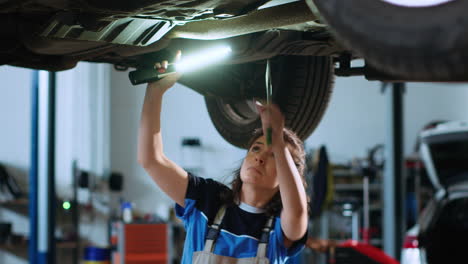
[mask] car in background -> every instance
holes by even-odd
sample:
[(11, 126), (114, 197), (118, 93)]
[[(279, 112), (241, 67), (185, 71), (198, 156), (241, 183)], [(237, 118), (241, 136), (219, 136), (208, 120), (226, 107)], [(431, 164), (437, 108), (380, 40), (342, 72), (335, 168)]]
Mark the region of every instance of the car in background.
[[(231, 45), (233, 54), (222, 66), (212, 67), (192, 76), (184, 75), (180, 82), (204, 96), (210, 117), (221, 136), (234, 145), (244, 148), (253, 128), (260, 127), (260, 120), (251, 98), (265, 98), (265, 77), (266, 59), (271, 60), (273, 99), (285, 113), (286, 125), (294, 130), (303, 140), (311, 134), (324, 114), (332, 91), (334, 74), (341, 76), (364, 75), (369, 79), (443, 81), (466, 80), (468, 69), (468, 20), (465, 12), (468, 8), (468, 1), (458, 0), (409, 1), (397, 0), (305, 0), (301, 1), (231, 0), (184, 0), (180, 1), (162, 0), (5, 0), (0, 3), (1, 38), (0, 43), (0, 64), (53, 71), (71, 69), (80, 61), (111, 63), (119, 70), (152, 68), (155, 61), (168, 58), (179, 49), (187, 54), (200, 48), (222, 43)], [(351, 60), (364, 57), (366, 64), (362, 67), (351, 67)]]
[(453, 263), (466, 263), (466, 242), (468, 235), (468, 122), (445, 122), (421, 133), (421, 140), (420, 153), (429, 177), (436, 190), (435, 194), (426, 206), (419, 217), (418, 224), (407, 232), (402, 252), (401, 264), (430, 264)]

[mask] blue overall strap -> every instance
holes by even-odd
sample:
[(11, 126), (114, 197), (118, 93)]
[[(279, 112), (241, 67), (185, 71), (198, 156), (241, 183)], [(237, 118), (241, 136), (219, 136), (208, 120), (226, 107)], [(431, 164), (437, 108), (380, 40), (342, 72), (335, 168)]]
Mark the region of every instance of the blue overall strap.
[(267, 247), (269, 240), (270, 232), (272, 228), (274, 217), (272, 216), (270, 216), (267, 221), (263, 229), (262, 228), (262, 233), (257, 250), (257, 257), (266, 257)]
[(209, 227), (205, 242), (204, 252), (213, 252), (214, 248), (214, 244), (219, 235), (220, 229), (220, 225), (224, 217), (226, 209), (226, 205), (223, 205), (218, 211), (212, 225)]

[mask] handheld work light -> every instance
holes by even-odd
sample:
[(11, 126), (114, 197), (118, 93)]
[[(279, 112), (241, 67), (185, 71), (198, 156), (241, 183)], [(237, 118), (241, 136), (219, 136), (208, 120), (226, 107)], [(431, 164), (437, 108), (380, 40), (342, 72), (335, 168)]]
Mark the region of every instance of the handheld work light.
[(129, 78), (132, 84), (136, 85), (149, 82), (156, 81), (172, 73), (176, 72), (185, 73), (198, 70), (207, 66), (213, 64), (226, 58), (229, 56), (232, 50), (229, 46), (220, 46), (204, 50), (191, 55), (185, 56), (178, 62), (170, 63), (165, 73), (160, 73), (153, 67), (138, 69), (129, 73)]

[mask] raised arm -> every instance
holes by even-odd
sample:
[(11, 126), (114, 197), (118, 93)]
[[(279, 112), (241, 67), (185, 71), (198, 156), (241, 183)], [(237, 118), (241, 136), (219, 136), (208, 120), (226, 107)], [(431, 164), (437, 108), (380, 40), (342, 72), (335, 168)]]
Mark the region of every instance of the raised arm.
[[(287, 239), (290, 239), (287, 242), (295, 241), (301, 239), (307, 230), (308, 219), (307, 206), (307, 197), (302, 182), (301, 177), (295, 165), (291, 154), (286, 146), (275, 146), (273, 150), (275, 156), (276, 166), (283, 209), (281, 215), (282, 228)], [(274, 136), (272, 140), (276, 140)]]
[(265, 132), (267, 127), (272, 127), (272, 143), (271, 147), (275, 158), (276, 170), (282, 202), (281, 224), (285, 237), (285, 244), (288, 248), (293, 242), (302, 238), (307, 230), (308, 219), (307, 206), (307, 197), (302, 182), (300, 174), (295, 164), (291, 154), (284, 140), (283, 134), (284, 122), (284, 117), (279, 108), (274, 104), (269, 106), (258, 106), (262, 120), (262, 125)]
[(301, 178), (292, 158), (291, 154), (286, 146), (282, 147), (277, 147), (277, 149), (273, 150), (276, 162), (276, 170), (278, 175), (278, 179), (283, 206), (283, 210), (281, 213), (281, 226), (287, 239), (291, 240), (289, 242), (298, 240), (302, 238), (307, 230), (307, 198)]
[(179, 74), (175, 73), (164, 78), (156, 82), (148, 84), (144, 100), (141, 116), (138, 139), (138, 162), (147, 172), (161, 189), (177, 203), (182, 206), (185, 206), (184, 200), (188, 182), (188, 175), (186, 171), (175, 163), (166, 157), (163, 150), (163, 144), (160, 126), (160, 119), (162, 100), (164, 94), (166, 90), (173, 86), (180, 76)]

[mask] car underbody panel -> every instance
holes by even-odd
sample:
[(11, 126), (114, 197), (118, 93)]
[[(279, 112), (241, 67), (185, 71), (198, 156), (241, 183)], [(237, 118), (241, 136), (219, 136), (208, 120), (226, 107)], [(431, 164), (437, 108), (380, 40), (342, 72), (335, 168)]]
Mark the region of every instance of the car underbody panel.
[[(231, 62), (236, 63), (271, 57), (280, 54), (298, 53), (312, 55), (329, 55), (342, 49), (333, 40), (329, 34), (323, 34), (325, 30), (304, 2), (295, 2), (262, 9), (257, 8), (268, 1), (249, 0), (227, 1), (214, 0), (210, 1), (96, 1), (92, 0), (78, 1), (57, 1), (37, 0), (33, 1), (7, 1), (1, 4), (1, 19), (4, 26), (0, 29), (3, 39), (0, 44), (0, 64), (8, 64), (16, 66), (56, 71), (73, 68), (78, 61), (87, 61), (111, 63), (126, 67), (137, 67), (143, 54), (160, 51), (170, 45), (185, 50), (221, 39), (234, 43), (239, 49)], [(295, 32), (308, 33), (307, 41), (299, 43), (297, 37), (293, 38), (289, 50), (283, 45), (276, 47), (268, 42), (272, 35), (252, 34), (272, 29), (284, 29)], [(280, 40), (273, 43), (285, 43), (286, 37), (280, 37)], [(264, 44), (263, 48), (254, 40)]]

